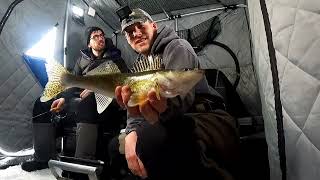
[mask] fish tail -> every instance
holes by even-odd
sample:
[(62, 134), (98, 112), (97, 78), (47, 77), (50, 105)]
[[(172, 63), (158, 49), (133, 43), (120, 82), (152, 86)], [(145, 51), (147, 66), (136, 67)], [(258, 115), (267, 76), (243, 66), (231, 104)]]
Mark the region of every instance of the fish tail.
[(65, 84), (64, 79), (66, 79), (66, 76), (71, 75), (62, 65), (55, 61), (51, 61), (46, 64), (46, 69), (48, 76), (48, 82), (45, 87), (41, 97), (40, 96), (40, 101), (43, 102), (49, 101), (50, 100), (60, 93), (62, 92), (67, 88)]

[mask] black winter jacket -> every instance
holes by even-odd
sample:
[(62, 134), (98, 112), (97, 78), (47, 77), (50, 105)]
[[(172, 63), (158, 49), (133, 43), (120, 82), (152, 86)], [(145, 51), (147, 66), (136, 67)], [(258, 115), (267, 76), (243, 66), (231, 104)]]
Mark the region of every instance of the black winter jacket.
[[(80, 56), (77, 60), (73, 69), (73, 74), (77, 75), (78, 76), (83, 76), (101, 64), (106, 62), (111, 63), (115, 63), (118, 67), (121, 72), (128, 72), (128, 69), (124, 61), (121, 57), (121, 51), (114, 46), (111, 39), (107, 38), (106, 39), (106, 48), (104, 53), (101, 59), (96, 59), (91, 50), (92, 49), (86, 49), (80, 50)], [(66, 104), (72, 106), (73, 106), (74, 100), (79, 97), (79, 95), (83, 89), (77, 88), (70, 88), (65, 91), (58, 96), (59, 97), (64, 97), (66, 100)]]

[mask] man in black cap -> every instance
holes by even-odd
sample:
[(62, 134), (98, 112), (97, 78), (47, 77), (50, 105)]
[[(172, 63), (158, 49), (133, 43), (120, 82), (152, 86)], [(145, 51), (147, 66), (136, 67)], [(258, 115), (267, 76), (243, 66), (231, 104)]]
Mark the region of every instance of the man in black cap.
[[(35, 148), (34, 160), (22, 163), (22, 168), (26, 171), (32, 171), (42, 169), (48, 167), (48, 159), (56, 159), (56, 148), (57, 126), (52, 122), (51, 113), (47, 113), (38, 117), (37, 115), (50, 111), (55, 112), (75, 110), (75, 120), (77, 124), (77, 133), (75, 157), (89, 159), (95, 159), (98, 134), (98, 125), (106, 121), (104, 129), (111, 133), (118, 133), (120, 130), (119, 110), (117, 103), (111, 102), (107, 109), (100, 114), (97, 111), (97, 107), (94, 93), (88, 89), (71, 88), (60, 94), (58, 99), (43, 103), (38, 98), (35, 103), (33, 111), (33, 124), (34, 150)], [(92, 70), (102, 64), (116, 64), (121, 72), (126, 72), (127, 68), (121, 56), (121, 52), (113, 44), (111, 39), (105, 37), (104, 31), (98, 27), (89, 27), (85, 32), (88, 48), (80, 51), (81, 55), (77, 61), (73, 70), (75, 75), (84, 76)]]
[[(164, 97), (157, 98), (155, 90), (151, 90), (148, 94), (148, 100), (142, 104), (135, 107), (128, 107), (127, 104), (131, 95), (131, 89), (127, 86), (118, 86), (115, 91), (115, 95), (118, 103), (123, 107), (127, 109), (128, 117), (125, 137), (119, 135), (120, 149), (124, 149), (124, 152), (128, 167), (133, 174), (144, 178), (147, 177), (151, 179), (233, 179), (234, 175), (229, 171), (233, 165), (237, 160), (237, 151), (238, 141), (237, 130), (233, 118), (226, 112), (222, 97), (220, 94), (209, 86), (205, 78), (204, 78), (184, 97), (179, 96), (168, 99)], [(195, 52), (189, 42), (180, 38), (173, 29), (167, 26), (158, 27), (149, 14), (140, 9), (133, 9), (131, 13), (121, 22), (121, 30), (124, 34), (128, 43), (139, 55), (136, 62), (141, 62), (151, 59), (148, 57), (160, 57), (161, 61), (159, 69), (187, 69), (199, 67), (199, 61)], [(205, 103), (200, 103), (205, 108), (196, 108), (192, 111), (197, 94), (202, 94)], [(111, 143), (110, 147), (111, 157), (116, 158), (115, 152)], [(184, 114), (196, 112), (192, 116)]]

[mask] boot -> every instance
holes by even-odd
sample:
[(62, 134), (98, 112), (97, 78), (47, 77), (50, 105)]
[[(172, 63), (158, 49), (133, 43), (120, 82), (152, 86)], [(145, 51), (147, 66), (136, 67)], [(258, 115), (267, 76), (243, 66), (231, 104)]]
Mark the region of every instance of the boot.
[(56, 157), (56, 149), (55, 128), (53, 124), (51, 123), (33, 123), (33, 134), (34, 152), (35, 150), (34, 156), (34, 160), (22, 163), (21, 168), (24, 170), (29, 172), (43, 169), (48, 168), (48, 161), (51, 159), (55, 159)]
[(77, 126), (77, 137), (76, 148), (75, 157), (79, 158), (88, 159), (97, 159), (95, 158), (96, 150), (96, 146), (98, 135), (98, 125), (96, 124), (82, 123), (78, 123)]

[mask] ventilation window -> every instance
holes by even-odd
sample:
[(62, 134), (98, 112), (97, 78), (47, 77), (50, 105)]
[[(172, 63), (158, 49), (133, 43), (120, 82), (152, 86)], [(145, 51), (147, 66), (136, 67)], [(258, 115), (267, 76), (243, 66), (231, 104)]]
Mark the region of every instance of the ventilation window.
[(28, 52), (24, 53), (29, 56), (43, 59), (48, 60), (48, 59), (52, 59), (54, 55), (54, 50), (55, 46), (56, 36), (57, 27), (53, 27), (43, 38), (30, 49), (26, 51)]

